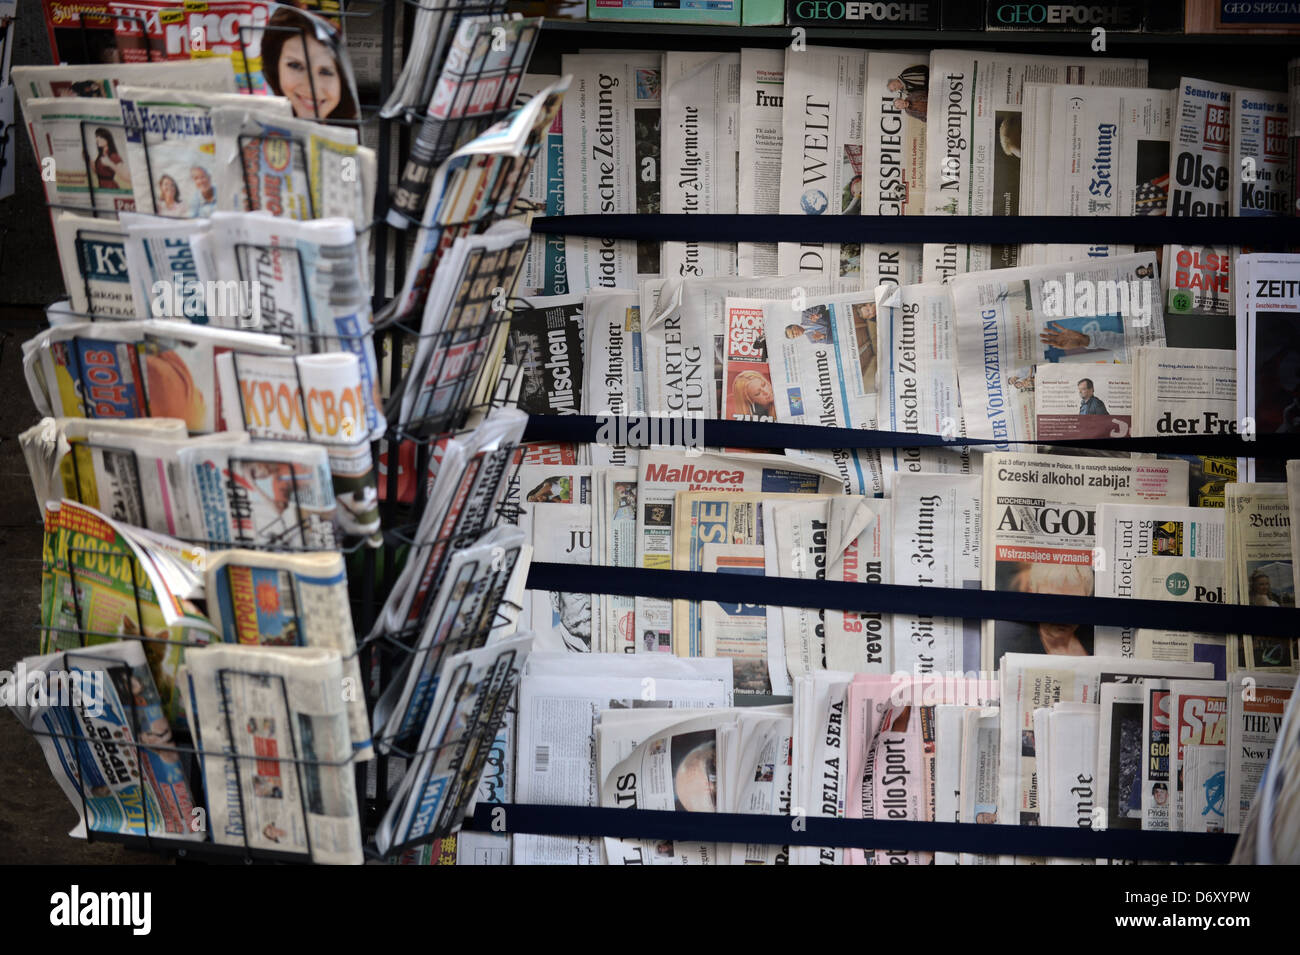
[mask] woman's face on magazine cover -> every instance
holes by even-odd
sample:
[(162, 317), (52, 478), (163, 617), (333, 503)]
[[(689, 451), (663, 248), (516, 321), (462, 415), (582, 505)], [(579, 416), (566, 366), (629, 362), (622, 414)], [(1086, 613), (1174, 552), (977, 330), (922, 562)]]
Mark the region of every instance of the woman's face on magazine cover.
[(279, 84), (283, 95), (289, 98), (295, 116), (302, 118), (324, 118), (330, 116), (341, 100), (341, 80), (335, 60), (329, 48), (314, 38), (307, 36), (305, 49), (303, 35), (295, 35), (284, 41), (278, 67)]

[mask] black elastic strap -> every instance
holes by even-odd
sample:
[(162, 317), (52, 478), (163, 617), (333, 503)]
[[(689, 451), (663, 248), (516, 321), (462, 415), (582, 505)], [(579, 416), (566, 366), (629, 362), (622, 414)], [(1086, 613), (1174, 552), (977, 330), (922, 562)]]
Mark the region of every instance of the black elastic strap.
[(578, 568), (564, 563), (532, 562), (526, 584), (532, 590), (566, 592), (579, 585), (585, 592), (652, 598), (827, 609), (928, 616), (1067, 623), (1228, 634), (1248, 633), (1296, 636), (1299, 619), (1294, 608), (1132, 599), (1066, 596), (985, 590), (859, 583), (825, 580), (599, 566)]
[(1234, 835), (1128, 830), (1093, 831), (1089, 829), (935, 822), (862, 820), (718, 813), (698, 813), (610, 808), (478, 803), (473, 818), (473, 831), (570, 836), (613, 837), (765, 845), (800, 845), (887, 850), (968, 852), (977, 854), (1217, 863), (1229, 862), (1238, 837)]
[(708, 419), (578, 415), (530, 415), (522, 440), (626, 445), (628, 437), (636, 438), (638, 428), (648, 438), (635, 446), (647, 447), (653, 444), (685, 444), (678, 436), (699, 437), (699, 446), (713, 448), (736, 447), (763, 449), (818, 449), (969, 448), (976, 450), (1034, 450), (1039, 447), (1222, 457), (1247, 457), (1282, 460), (1300, 458), (1300, 434), (1260, 434), (1248, 439), (1235, 435), (1191, 435), (1001, 442), (995, 440), (957, 437), (948, 439), (938, 435), (767, 422)]
[(1258, 249), (1270, 246), (1283, 247), (1300, 242), (1300, 220), (1292, 217), (1225, 217), (1179, 218), (1160, 216), (1096, 217), (1057, 216), (976, 216), (758, 215), (621, 214), (615, 215), (575, 215), (533, 218), (533, 233), (659, 241), (780, 242), (911, 244), (927, 243), (1004, 245), (1009, 243), (1166, 245), (1170, 244), (1245, 245)]

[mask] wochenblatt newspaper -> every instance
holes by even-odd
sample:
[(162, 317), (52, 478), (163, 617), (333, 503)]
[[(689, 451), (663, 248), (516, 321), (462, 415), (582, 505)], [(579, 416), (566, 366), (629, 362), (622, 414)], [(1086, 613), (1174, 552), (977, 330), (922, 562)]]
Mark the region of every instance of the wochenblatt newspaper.
[[(1094, 548), (1096, 541), (1096, 509), (1104, 502), (1175, 504), (1185, 500), (1187, 465), (1181, 461), (1143, 461), (1044, 454), (989, 453), (984, 459), (984, 542), (982, 570), (984, 589), (1091, 597), (1094, 593)], [(1005, 653), (1091, 654), (1094, 650), (1094, 628), (1088, 624), (1038, 623), (987, 620), (983, 626), (983, 670), (997, 669)]]

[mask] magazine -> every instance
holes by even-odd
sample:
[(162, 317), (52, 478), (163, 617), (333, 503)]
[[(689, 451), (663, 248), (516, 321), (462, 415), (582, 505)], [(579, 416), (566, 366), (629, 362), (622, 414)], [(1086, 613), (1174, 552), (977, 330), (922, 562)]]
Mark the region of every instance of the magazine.
[(25, 65), (13, 66), (10, 76), (17, 92), (24, 116), (28, 116), (28, 104), (35, 98), (114, 98), (119, 84), (159, 89), (192, 90), (219, 93), (236, 93), (235, 77), (229, 63), (216, 58), (209, 58), (180, 63), (153, 62), (149, 63), (106, 62), (97, 64)]

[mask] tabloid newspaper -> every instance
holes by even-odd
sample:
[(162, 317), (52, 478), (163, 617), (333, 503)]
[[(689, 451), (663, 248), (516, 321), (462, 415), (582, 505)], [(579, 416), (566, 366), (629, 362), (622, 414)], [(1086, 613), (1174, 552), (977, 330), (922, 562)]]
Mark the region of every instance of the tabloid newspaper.
[(456, 239), (444, 256), (429, 289), (414, 355), (403, 379), (400, 417), (414, 430), (438, 429), (440, 417), (473, 402), (480, 383), (497, 380), (497, 362), (505, 358), (510, 330), (501, 311), (503, 296), (514, 287), (527, 248), (528, 230), (515, 220), (495, 223), (483, 234)]
[[(737, 212), (738, 118), (739, 111), (741, 55), (670, 51), (663, 55), (660, 166), (660, 210), (666, 214), (733, 214)], [(688, 241), (663, 242), (660, 272), (666, 276), (713, 276), (737, 274), (736, 243)]]
[[(564, 180), (563, 125), (561, 112), (557, 112), (542, 141), (541, 148), (525, 182), (521, 197), (535, 204), (539, 213), (548, 216), (564, 215)], [(526, 291), (544, 295), (562, 295), (569, 291), (565, 259), (565, 236), (537, 235), (531, 237), (520, 278), (521, 287)], [(522, 77), (517, 95), (517, 103), (522, 104), (547, 88), (558, 77), (528, 73)]]
[(360, 230), (368, 225), (374, 196), (375, 162), (373, 151), (359, 147), (356, 130), (288, 117), (259, 105), (218, 106), (210, 110), (215, 140), (216, 209), (224, 211), (263, 210), (275, 216), (298, 220), (333, 217), (348, 218)]
[(177, 453), (187, 508), (179, 512), (181, 536), (213, 547), (234, 546), (294, 548), (313, 550), (334, 548), (337, 542), (336, 507), (327, 452), (324, 447), (283, 441), (246, 442), (227, 435), (224, 440), (203, 444), (192, 442)]
[[(1237, 419), (1244, 423), (1248, 418), (1256, 433), (1267, 434), (1294, 431), (1300, 424), (1300, 408), (1286, 379), (1286, 370), (1300, 353), (1300, 279), (1296, 279), (1296, 270), (1300, 265), (1300, 255), (1254, 254), (1239, 258), (1239, 300), (1245, 303), (1239, 307), (1236, 320), (1237, 342)], [(1243, 468), (1239, 460), (1238, 474), (1246, 481), (1281, 481), (1283, 476), (1277, 462), (1247, 458)]]
[[(636, 567), (637, 471), (635, 467), (601, 468), (597, 473), (597, 491), (593, 524), (593, 563), (601, 566)], [(660, 643), (659, 636), (651, 631), (647, 641), (635, 627), (635, 597), (620, 595), (597, 595), (604, 652), (641, 653), (672, 653), (671, 641)]]
[[(1224, 560), (1143, 556), (1133, 560), (1134, 594), (1135, 599), (1168, 600), (1207, 604), (1224, 603), (1226, 591), (1224, 585)], [(1227, 639), (1224, 635), (1160, 629), (1137, 629), (1133, 656), (1140, 659), (1156, 659), (1209, 662), (1214, 665), (1214, 679), (1223, 679), (1227, 671)]]
[[(776, 576), (810, 579), (879, 583), (891, 583), (889, 552), (891, 502), (839, 496), (773, 503), (770, 520), (775, 535)], [(780, 610), (785, 668), (792, 677), (823, 668), (863, 672), (883, 672), (891, 633), (889, 616), (876, 613), (855, 613), (825, 609), (782, 606)]]
[[(737, 140), (738, 154), (745, 159), (737, 163), (737, 212), (741, 214), (778, 214), (780, 210), (785, 55), (783, 50), (742, 48), (740, 55), (740, 93)], [(737, 274), (743, 276), (775, 275), (779, 269), (777, 243), (742, 242), (737, 245)]]
[[(867, 55), (863, 50), (820, 46), (815, 53), (790, 49), (786, 51), (784, 91), (780, 213), (815, 216), (862, 213), (863, 105)], [(778, 272), (829, 283), (834, 291), (859, 291), (862, 287), (860, 245), (810, 242), (778, 244)]]
[(1033, 367), (1042, 363), (1129, 361), (1131, 348), (1165, 344), (1164, 316), (1160, 306), (1155, 254), (1141, 253), (1060, 265), (1032, 266), (955, 277), (950, 284), (956, 323), (958, 378), (968, 437), (1020, 442), (1034, 438)]
[(18, 666), (25, 674), (20, 697), (5, 700), (25, 727), (35, 734), (53, 777), (77, 811), (78, 822), (69, 834), (81, 839), (94, 832), (202, 842), (203, 828), (195, 826), (198, 812), (189, 784), (189, 756), (178, 752), (141, 641), (125, 639), (87, 649), (69, 648), (66, 652), (25, 658)]
[(484, 124), (484, 117), (514, 104), (516, 91), (530, 58), (541, 19), (525, 19), (512, 14), (504, 16), (461, 16), (423, 118), (403, 166), (387, 221), (396, 228), (404, 229), (421, 218), (433, 172), (452, 151)]
[(1125, 437), (1130, 435), (1133, 417), (1133, 365), (1125, 363), (1098, 363), (1085, 367), (1074, 364), (1040, 364), (1035, 366), (1033, 376), (1036, 438), (1041, 441), (1086, 438)]
[(1168, 831), (1170, 827), (1171, 801), (1170, 791), (1171, 711), (1172, 702), (1169, 692), (1169, 680), (1148, 678), (1138, 681), (1142, 689), (1142, 746), (1141, 817), (1143, 830)]
[[(531, 596), (531, 629), (535, 632), (538, 650), (563, 650), (586, 653), (601, 650), (593, 641), (594, 622), (592, 592), (535, 592)], [(532, 527), (533, 557), (539, 561), (568, 564), (578, 567), (590, 566), (592, 550), (592, 510), (590, 504), (540, 503), (533, 504)], [(583, 580), (580, 572), (574, 582)]]
[[(999, 737), (999, 706), (963, 707), (963, 719), (959, 790), (959, 822), (979, 824), (995, 824), (997, 820)], [(990, 853), (959, 853), (959, 865), (998, 865), (999, 857)]]
[[(878, 417), (881, 430), (955, 438), (966, 433), (958, 392), (956, 323), (947, 286), (936, 283), (925, 285), (879, 286), (876, 291), (875, 311), (879, 353), (875, 361), (878, 384)], [(895, 473), (940, 472), (970, 472), (970, 454), (952, 450), (911, 448), (894, 448), (881, 451), (883, 467)]]
[(312, 646), (336, 649), (342, 658), (344, 689), (348, 691), (348, 719), (353, 751), (361, 761), (373, 756), (370, 727), (358, 658), (343, 556), (335, 551), (304, 554), (274, 554), (231, 549), (208, 554), (204, 574), (208, 613), (223, 642), (278, 646)]
[(443, 662), (450, 653), (473, 650), (489, 642), (504, 598), (516, 575), (526, 572), (530, 557), (524, 534), (519, 528), (500, 526), (453, 553), (445, 579), (433, 599), (431, 610), (412, 645), (413, 652), (403, 663), (376, 704), (373, 719), (381, 736), (380, 749), (385, 750), (392, 744), (407, 746), (417, 740), (431, 713), (436, 714), (433, 703), (441, 678)]
[[(1045, 56), (1026, 56), (958, 50), (935, 50), (931, 52), (929, 96), (937, 108), (927, 112), (925, 210), (932, 215), (1018, 215), (1021, 211), (1021, 166), (1027, 145), (1022, 134), (1022, 100), (1025, 83), (1139, 87), (1147, 85), (1146, 60), (1108, 58), (1104, 61)], [(953, 245), (926, 246), (927, 281), (976, 270), (1017, 265), (1017, 247)], [(928, 271), (931, 258), (938, 260), (936, 272)]]
[[(217, 142), (211, 112), (216, 107), (240, 108), (248, 103), (238, 94), (172, 91), (122, 85), (117, 91), (135, 209), (142, 213), (191, 219), (207, 217), (219, 207), (215, 163)], [(259, 112), (267, 116), (292, 117), (289, 100), (278, 96), (258, 100)]]
[[(563, 100), (565, 213), (569, 215), (660, 212), (660, 118), (662, 53), (581, 53), (562, 56), (562, 72), (572, 76), (571, 86)], [(660, 243), (603, 238), (567, 237), (565, 250), (566, 272), (570, 290), (580, 292), (596, 288), (632, 288), (638, 279), (660, 274)]]
[(339, 651), (325, 648), (216, 645), (192, 650), (187, 654), (184, 687), (185, 704), (200, 757), (213, 842), (222, 845), (245, 845), (253, 849), (309, 854), (313, 862), (327, 864), (362, 864), (361, 835), (346, 705), (339, 690), (344, 676)]
[(18, 438), (33, 486), (40, 514), (44, 515), (46, 502), (67, 497), (106, 512), (110, 518), (139, 526), (139, 521), (129, 520), (125, 514), (110, 504), (101, 508), (98, 499), (100, 487), (104, 487), (105, 499), (109, 499), (111, 479), (105, 472), (106, 457), (97, 453), (88, 441), (92, 432), (141, 438), (154, 437), (173, 441), (185, 439), (187, 431), (183, 420), (170, 418), (107, 420), (46, 417), (20, 434)]
[[(109, 420), (139, 417), (175, 417), (183, 420), (194, 434), (224, 429), (225, 419), (214, 362), (217, 356), (236, 351), (246, 356), (287, 355), (290, 349), (271, 338), (253, 333), (158, 320), (62, 324), (46, 330), (23, 344), (25, 372), (35, 405), (43, 413), (58, 417), (83, 417)], [(226, 393), (227, 411), (237, 415), (239, 398), (233, 390)]]
[(1294, 184), (1289, 179), (1290, 143), (1288, 139), (1289, 120), (1287, 93), (1235, 88), (1232, 93), (1231, 169), (1235, 171), (1230, 207), (1233, 216), (1285, 216), (1291, 212)]
[[(876, 311), (873, 293), (860, 293), (811, 297), (806, 300), (769, 300), (763, 308), (776, 421), (844, 428), (873, 428), (877, 421), (877, 399), (873, 382), (867, 381), (865, 364), (875, 359), (870, 334), (875, 325)], [(876, 496), (884, 492), (881, 452), (872, 449), (836, 449), (829, 452), (846, 493)]]
[[(1040, 454), (994, 453), (984, 456), (984, 508), (983, 589), (1091, 597), (1094, 593), (1093, 550), (1096, 543), (1096, 509), (1104, 502), (1156, 504), (1178, 503), (1186, 499), (1186, 463), (1177, 461), (1133, 461)], [(989, 620), (983, 623), (983, 670), (995, 670), (1005, 653), (1091, 654), (1094, 650), (1094, 628), (1088, 624), (1036, 623)]]
[(1217, 779), (1203, 779), (1195, 790), (1186, 766), (1188, 751), (1194, 747), (1214, 746), (1222, 750), (1227, 744), (1228, 722), (1227, 684), (1220, 680), (1170, 680), (1170, 778), (1173, 810), (1169, 829), (1177, 831), (1224, 832), (1224, 798), (1226, 790), (1223, 767), (1218, 770)]
[(1036, 709), (1061, 702), (1096, 704), (1100, 701), (1100, 688), (1107, 683), (1135, 682), (1144, 677), (1197, 678), (1209, 679), (1212, 669), (1209, 664), (1125, 660), (1121, 658), (1009, 653), (1000, 661), (1002, 719), (999, 767), (999, 822), (1003, 824), (1044, 825), (1040, 809), (1041, 779), (1037, 763), (1033, 714)]
[[(840, 487), (836, 479), (810, 465), (767, 455), (688, 454), (683, 452), (643, 451), (639, 457), (637, 485), (636, 566), (651, 569), (674, 569), (672, 555), (675, 501), (678, 491), (833, 493)], [(700, 646), (692, 646), (687, 635), (674, 633), (671, 601), (637, 596), (634, 606), (637, 634), (652, 633), (657, 646), (666, 639), (680, 656), (699, 656)]]
[[(798, 499), (801, 495), (715, 491), (697, 492), (678, 492), (674, 506), (672, 568), (679, 570), (764, 574), (766, 569), (763, 553), (763, 509), (785, 500)], [(768, 672), (766, 610), (760, 605), (741, 605), (680, 599), (673, 601), (673, 630), (698, 656), (732, 658), (737, 693), (766, 694), (772, 692)]]
[(483, 220), (490, 209), (503, 216), (513, 211), (516, 187), (521, 188), (531, 168), (535, 150), (547, 136), (568, 84), (567, 76), (552, 83), (498, 123), (455, 152), (437, 169), (401, 289), (385, 308), (382, 317), (401, 320), (423, 310), (439, 262), (456, 239), (478, 231), (470, 226)]
[(245, 313), (243, 306), (251, 307), (251, 301), (240, 294), (237, 283), (227, 282), (210, 296), (201, 284), (191, 237), (206, 232), (210, 224), (205, 220), (176, 220), (122, 211), (118, 220), (126, 233), (125, 248), (136, 315), (142, 317), (184, 319), (195, 324), (232, 325)]
[(1233, 675), (1228, 679), (1228, 786), (1224, 802), (1227, 832), (1241, 832), (1251, 807), (1254, 803), (1271, 756), (1277, 744), (1286, 709), (1294, 693), (1295, 683), (1291, 676), (1241, 672)]
[[(1136, 350), (1133, 369), (1134, 407), (1133, 435), (1143, 437), (1184, 434), (1236, 434), (1237, 357), (1231, 349), (1180, 349), (1161, 347), (1141, 347)], [(1225, 482), (1237, 480), (1237, 460), (1232, 458), (1197, 455), (1187, 457), (1189, 465), (1189, 505), (1197, 507), (1223, 507)]]
[[(1169, 215), (1179, 217), (1227, 216), (1230, 212), (1231, 183), (1237, 175), (1231, 165), (1233, 87), (1185, 77), (1179, 80), (1170, 150), (1170, 171), (1173, 179), (1170, 189)], [(1164, 284), (1170, 313), (1231, 314), (1234, 310), (1232, 272), (1232, 260), (1235, 250), (1227, 246), (1188, 246), (1176, 244), (1164, 248)]]
[(368, 404), (356, 355), (345, 353), (276, 357), (248, 356), (228, 351), (217, 358), (217, 376), (220, 383), (227, 428), (231, 431), (247, 431), (253, 439), (310, 441), (327, 449), (340, 531), (347, 535), (375, 536), (379, 528), (378, 493), (375, 472), (365, 425)]
[[(897, 482), (893, 490), (892, 583), (903, 585), (980, 589), (982, 526), (982, 476), (916, 472)], [(890, 672), (925, 673), (964, 673), (979, 670), (981, 641), (979, 620), (940, 616), (893, 614), (893, 651), (886, 659)]]
[(262, 213), (216, 213), (212, 214), (208, 246), (199, 241), (200, 277), (206, 282), (237, 276), (244, 281), (261, 283), (253, 305), (251, 326), (262, 332), (282, 335), (299, 352), (350, 352), (358, 357), (365, 405), (365, 417), (357, 421), (357, 435), (379, 436), (386, 428), (378, 392), (378, 372), (373, 339), (370, 298), (361, 271), (355, 230), (351, 221), (338, 217), (300, 223)]

